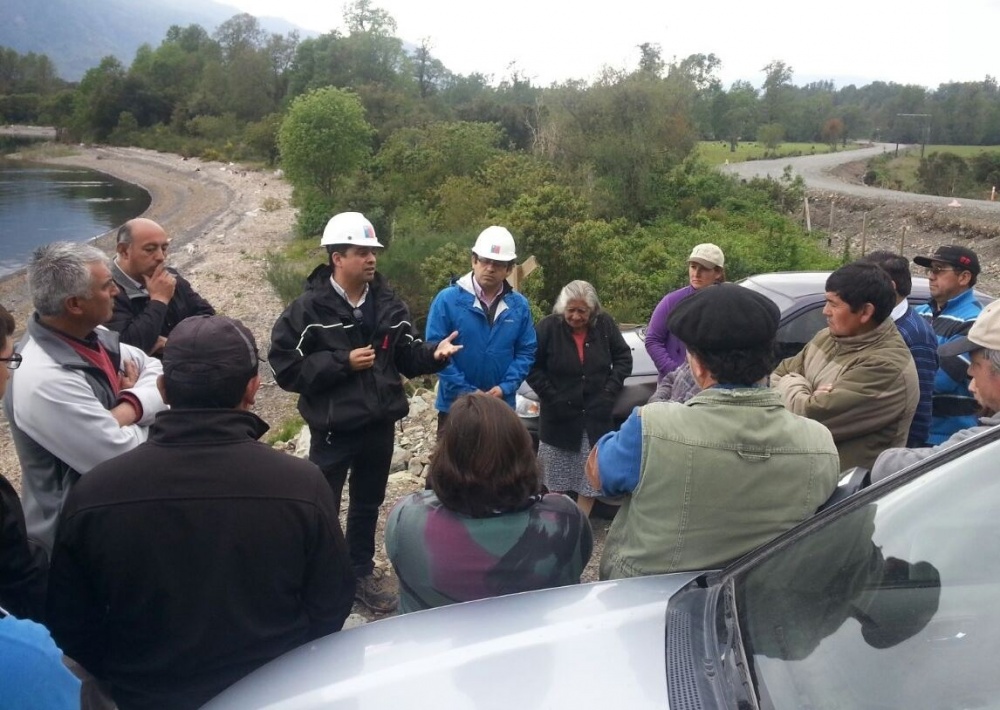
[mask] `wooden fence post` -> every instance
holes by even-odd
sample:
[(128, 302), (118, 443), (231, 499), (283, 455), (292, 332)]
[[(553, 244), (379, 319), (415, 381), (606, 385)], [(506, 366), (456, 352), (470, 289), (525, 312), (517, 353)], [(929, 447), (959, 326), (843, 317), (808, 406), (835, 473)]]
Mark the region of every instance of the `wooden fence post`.
[(811, 233), (811, 217), (810, 212), (809, 201), (808, 196), (804, 196), (804, 208), (805, 224), (807, 233)]
[(866, 231), (868, 211), (863, 214), (863, 220), (861, 234), (861, 243), (860, 248), (861, 252), (860, 256), (864, 257), (866, 253)]
[(828, 247), (832, 246), (832, 238), (834, 227), (835, 201), (831, 199), (830, 211), (830, 215), (828, 235)]

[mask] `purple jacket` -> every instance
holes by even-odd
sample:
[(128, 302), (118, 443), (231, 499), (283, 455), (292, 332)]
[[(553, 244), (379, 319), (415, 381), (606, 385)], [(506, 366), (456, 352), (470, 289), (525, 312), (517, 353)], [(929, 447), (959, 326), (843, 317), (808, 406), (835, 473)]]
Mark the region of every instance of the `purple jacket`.
[(668, 316), (678, 303), (695, 292), (695, 288), (689, 285), (667, 294), (659, 303), (654, 310), (647, 327), (645, 339), (645, 346), (655, 365), (662, 381), (663, 376), (679, 367), (685, 361), (686, 351), (685, 345), (668, 330), (667, 325)]

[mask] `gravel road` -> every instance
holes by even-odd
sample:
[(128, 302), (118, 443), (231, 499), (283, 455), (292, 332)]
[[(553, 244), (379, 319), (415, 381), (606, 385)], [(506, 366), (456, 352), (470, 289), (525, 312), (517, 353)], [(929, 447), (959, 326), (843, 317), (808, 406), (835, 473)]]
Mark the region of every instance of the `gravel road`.
[[(728, 164), (720, 167), (723, 171), (748, 180), (754, 176), (779, 178), (786, 166), (791, 166), (794, 174), (802, 176), (809, 189), (827, 191), (877, 201), (945, 207), (952, 203), (952, 198), (903, 192), (868, 186), (858, 183), (847, 182), (830, 174), (831, 170), (847, 163), (864, 161), (895, 149), (895, 144), (877, 143), (870, 147), (833, 153)], [(961, 206), (1000, 215), (1000, 202), (967, 199), (961, 198)], [(901, 149), (915, 146), (900, 146)]]

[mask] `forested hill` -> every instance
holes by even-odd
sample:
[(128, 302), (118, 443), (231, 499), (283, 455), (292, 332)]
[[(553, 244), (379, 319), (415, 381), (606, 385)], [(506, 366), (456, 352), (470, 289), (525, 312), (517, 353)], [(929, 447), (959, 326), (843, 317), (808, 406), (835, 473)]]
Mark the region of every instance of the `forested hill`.
[[(237, 8), (210, 0), (3, 0), (0, 24), (0, 44), (23, 54), (30, 52), (47, 55), (54, 63), (59, 77), (71, 81), (79, 81), (87, 70), (98, 65), (103, 57), (113, 54), (126, 66), (131, 64), (137, 49), (145, 42), (156, 48), (171, 25), (187, 26), (193, 24), (202, 25), (210, 34), (220, 24), (240, 12)], [(261, 28), (281, 35), (297, 29), (303, 37), (316, 35), (279, 18), (260, 18)]]

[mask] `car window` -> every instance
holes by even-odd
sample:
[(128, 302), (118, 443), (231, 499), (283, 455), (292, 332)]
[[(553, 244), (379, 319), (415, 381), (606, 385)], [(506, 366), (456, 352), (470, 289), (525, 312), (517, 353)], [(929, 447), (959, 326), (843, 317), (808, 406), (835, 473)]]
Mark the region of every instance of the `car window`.
[(1000, 626), (1000, 487), (995, 462), (1000, 452), (1000, 442), (993, 441), (939, 467), (795, 540), (734, 580), (745, 648), (763, 705), (779, 708), (963, 708), (992, 706), (1000, 695), (1000, 676), (992, 667)]
[(780, 357), (784, 358), (793, 356), (803, 349), (818, 331), (828, 326), (824, 314), (822, 302), (810, 308), (799, 312), (793, 315), (780, 326), (777, 333), (777, 339)]

